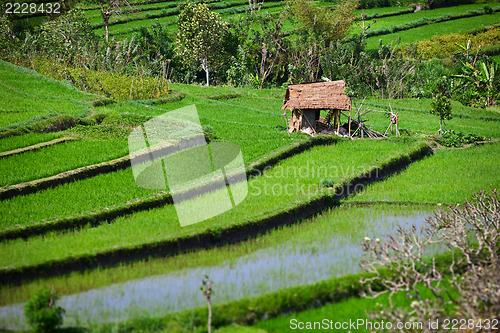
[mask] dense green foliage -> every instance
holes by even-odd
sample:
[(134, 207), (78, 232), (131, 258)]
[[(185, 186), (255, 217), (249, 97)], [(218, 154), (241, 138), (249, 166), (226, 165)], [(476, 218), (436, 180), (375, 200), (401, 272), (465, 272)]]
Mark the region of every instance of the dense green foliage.
[[(464, 95), (463, 90), (451, 90), (460, 75), (465, 75), (458, 58), (453, 58), (453, 63), (437, 61), (421, 62), (419, 48), (408, 47), (406, 52), (397, 51), (402, 45), (396, 40), (400, 35), (403, 45), (449, 31), (457, 31), (498, 22), (498, 8), (494, 2), (447, 7), (458, 3), (447, 1), (424, 1), (423, 5), (432, 9), (409, 14), (405, 11), (396, 11), (387, 16), (383, 13), (376, 23), (368, 29), (368, 21), (358, 22), (360, 26), (353, 29), (354, 8), (383, 7), (397, 4), (390, 1), (341, 1), (331, 10), (325, 10), (333, 4), (307, 1), (289, 1), (283, 9), (279, 3), (270, 3), (269, 11), (253, 9), (240, 0), (220, 3), (191, 4), (155, 2), (150, 4), (132, 2), (133, 10), (124, 5), (123, 15), (113, 15), (109, 27), (135, 33), (120, 41), (120, 33), (113, 35), (119, 38), (102, 45), (87, 31), (91, 20), (95, 31), (99, 29), (101, 9), (95, 6), (87, 6), (85, 17), (81, 17), (81, 12), (73, 11), (55, 21), (46, 22), (39, 37), (35, 31), (24, 43), (14, 37), (6, 46), (5, 58), (23, 65), (29, 65), (46, 74), (68, 81), (82, 89), (117, 99), (148, 99), (166, 95), (166, 79), (189, 83), (200, 82), (241, 86), (266, 87), (328, 79), (347, 81), (357, 97), (371, 95), (382, 98), (432, 97), (440, 93), (474, 106), (482, 105), (476, 96)], [(71, 46), (62, 52), (57, 51), (58, 44), (51, 39), (64, 21), (71, 32)], [(487, 105), (494, 105), (497, 83), (487, 84)], [(475, 43), (494, 44), (496, 35), (490, 33), (475, 39)], [(65, 63), (59, 69), (53, 70), (45, 58)], [(426, 81), (440, 82), (439, 87), (426, 88)], [(481, 76), (483, 71), (481, 62), (472, 65)], [(370, 13), (365, 19), (379, 17), (378, 13)], [(491, 74), (491, 64), (488, 68), (488, 77), (499, 77)], [(349, 38), (344, 38), (351, 28), (352, 33)], [(111, 71), (115, 73), (104, 75), (101, 71)], [(410, 3), (398, 2), (403, 8)], [(385, 43), (378, 44), (379, 35)], [(175, 38), (176, 24), (180, 27)], [(13, 35), (5, 32), (5, 39)], [(4, 21), (6, 32), (10, 27)]]
[[(421, 147), (417, 141), (407, 147), (392, 141), (382, 141), (376, 142), (366, 141), (355, 144), (347, 141), (332, 146), (312, 148), (304, 153), (282, 161), (263, 177), (255, 177), (248, 181), (249, 194), (243, 202), (229, 211), (207, 220), (203, 223), (180, 227), (174, 205), (167, 205), (163, 207), (140, 212), (115, 219), (112, 224), (103, 224), (96, 228), (85, 228), (75, 233), (53, 234), (33, 238), (27, 243), (22, 240), (16, 240), (0, 243), (0, 250), (10, 252), (9, 258), (0, 258), (0, 266), (14, 266), (18, 267), (40, 263), (53, 259), (61, 260), (77, 256), (84, 256), (118, 247), (132, 247), (164, 240), (169, 240), (211, 230), (221, 230), (240, 226), (298, 208), (302, 205), (331, 194), (332, 189), (323, 189), (320, 185), (320, 180), (324, 178), (335, 179), (337, 185), (373, 169)], [(306, 169), (308, 177), (300, 176), (301, 182), (296, 182), (300, 165), (307, 165)], [(330, 159), (331, 154), (337, 156), (335, 166)], [(34, 254), (29, 257), (23, 256), (26, 251)], [(329, 168), (323, 166), (328, 162)]]
[(56, 305), (58, 298), (52, 289), (41, 289), (32, 300), (28, 301), (25, 307), (25, 316), (35, 332), (40, 333), (49, 333), (62, 324), (64, 312), (64, 309)]

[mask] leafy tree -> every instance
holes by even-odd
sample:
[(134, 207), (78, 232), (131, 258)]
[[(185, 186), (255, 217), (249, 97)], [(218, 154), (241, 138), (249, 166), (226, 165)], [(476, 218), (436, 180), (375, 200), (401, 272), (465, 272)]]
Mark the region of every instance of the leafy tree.
[(206, 72), (206, 85), (209, 86), (209, 73), (211, 68), (217, 66), (218, 62), (222, 61), (224, 53), (224, 40), (228, 33), (228, 24), (221, 19), (220, 15), (210, 10), (206, 4), (188, 2), (180, 5), (180, 13), (178, 17), (179, 31), (176, 43), (176, 55), (181, 58), (182, 62), (188, 65), (192, 65), (196, 63), (201, 63), (201, 68)]
[(34, 298), (27, 302), (25, 306), (25, 316), (29, 324), (31, 325), (35, 332), (52, 332), (54, 329), (62, 324), (64, 314), (65, 310), (55, 305), (59, 297), (55, 293), (53, 289), (43, 289), (38, 292)]
[(324, 7), (317, 6), (316, 2), (309, 0), (288, 0), (288, 5), (290, 8), (290, 12), (294, 20), (298, 22), (301, 28), (309, 31), (318, 38), (324, 39), (326, 47), (333, 41), (339, 40), (345, 37), (355, 18), (354, 11), (358, 7), (360, 0), (347, 0), (339, 2), (334, 11), (332, 12), (325, 10)]
[(245, 44), (245, 48), (252, 59), (250, 67), (253, 68), (253, 72), (249, 76), (253, 84), (262, 89), (265, 83), (273, 73), (276, 77), (282, 66), (287, 63), (286, 58), (287, 49), (285, 38), (286, 34), (283, 30), (283, 25), (287, 14), (283, 10), (277, 17), (273, 17), (268, 13), (256, 16), (251, 22), (259, 22), (259, 29), (252, 29)]
[(131, 10), (133, 9), (131, 5), (128, 0), (98, 0), (101, 8), (101, 14), (104, 22), (105, 28), (105, 35), (106, 43), (110, 42), (109, 41), (109, 21), (113, 14), (121, 15), (123, 13), (122, 8), (128, 6)]
[(95, 36), (89, 21), (81, 10), (77, 9), (73, 9), (66, 14), (44, 23), (41, 27), (41, 44), (43, 49), (46, 53), (55, 55), (58, 59), (63, 59), (68, 62), (72, 62), (75, 57), (82, 54), (82, 49), (94, 40)]
[(500, 96), (500, 75), (498, 75), (499, 68), (498, 63), (492, 61), (486, 56), (478, 55), (483, 45), (479, 45), (474, 54), (471, 40), (469, 39), (466, 45), (457, 45), (461, 48), (461, 52), (457, 52), (454, 57), (455, 62), (459, 64), (458, 75), (452, 75), (455, 79), (454, 93), (457, 99), (464, 104), (474, 107), (486, 107), (496, 105), (497, 101)]
[(440, 118), (440, 129), (439, 131), (441, 134), (442, 130), (442, 124), (443, 126), (445, 120), (448, 120), (452, 119), (451, 108), (451, 104), (449, 100), (442, 94), (437, 94), (434, 100), (431, 105), (432, 105), (432, 108), (430, 112), (432, 114), (438, 115)]

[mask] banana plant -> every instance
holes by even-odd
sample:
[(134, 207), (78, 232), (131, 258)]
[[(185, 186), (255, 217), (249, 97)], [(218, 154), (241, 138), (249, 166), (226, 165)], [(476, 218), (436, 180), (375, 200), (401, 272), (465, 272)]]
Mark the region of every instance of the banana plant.
[(498, 83), (499, 79), (498, 74), (498, 62), (481, 61), (477, 66), (475, 66), (467, 61), (462, 68), (463, 74), (458, 75), (454, 75), (454, 77), (459, 79), (461, 83), (465, 88), (474, 90), (480, 96), (485, 100), (484, 107), (495, 105), (500, 94)]

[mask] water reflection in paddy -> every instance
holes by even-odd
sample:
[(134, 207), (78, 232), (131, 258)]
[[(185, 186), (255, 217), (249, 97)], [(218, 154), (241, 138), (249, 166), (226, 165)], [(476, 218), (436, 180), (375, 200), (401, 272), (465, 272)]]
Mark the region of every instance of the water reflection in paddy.
[[(139, 279), (61, 297), (59, 304), (66, 310), (65, 325), (69, 325), (115, 321), (142, 316), (155, 316), (205, 305), (200, 289), (202, 275), (208, 274), (215, 284), (214, 303), (228, 301), (244, 297), (253, 296), (293, 286), (313, 283), (330, 278), (358, 272), (358, 263), (362, 253), (360, 245), (364, 237), (379, 238), (387, 234), (394, 233), (398, 224), (408, 228), (413, 224), (417, 226), (422, 225), (431, 212), (426, 210), (392, 207), (383, 209), (361, 208), (338, 209), (298, 225), (278, 231), (290, 234), (289, 238), (285, 241), (266, 246), (266, 241), (261, 249), (210, 267), (197, 267)], [(0, 307), (0, 327), (13, 328), (24, 327), (23, 304)]]

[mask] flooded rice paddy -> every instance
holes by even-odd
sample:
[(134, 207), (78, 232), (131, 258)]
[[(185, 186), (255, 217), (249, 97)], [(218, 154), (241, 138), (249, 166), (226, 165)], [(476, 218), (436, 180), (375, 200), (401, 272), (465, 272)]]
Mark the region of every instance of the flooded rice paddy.
[[(383, 239), (385, 235), (394, 233), (398, 224), (408, 229), (412, 225), (421, 226), (433, 212), (428, 208), (415, 208), (391, 206), (365, 208), (361, 207), (339, 208), (292, 226), (277, 230), (247, 242), (259, 243), (250, 251), (243, 251), (238, 255), (211, 265), (193, 267), (105, 286), (75, 294), (62, 296), (58, 304), (66, 310), (65, 325), (69, 326), (118, 321), (145, 316), (159, 316), (166, 313), (184, 310), (206, 305), (203, 297), (199, 289), (202, 277), (207, 274), (214, 283), (213, 303), (218, 303), (266, 293), (289, 287), (314, 283), (323, 280), (358, 272), (359, 268), (358, 264), (362, 254), (361, 243), (364, 237)], [(0, 328), (26, 328), (23, 312), (24, 303), (0, 307)], [(233, 247), (239, 247), (243, 244), (233, 244), (221, 249), (214, 249), (207, 251), (207, 256), (212, 251), (231, 251)], [(186, 255), (186, 261), (193, 254)]]

